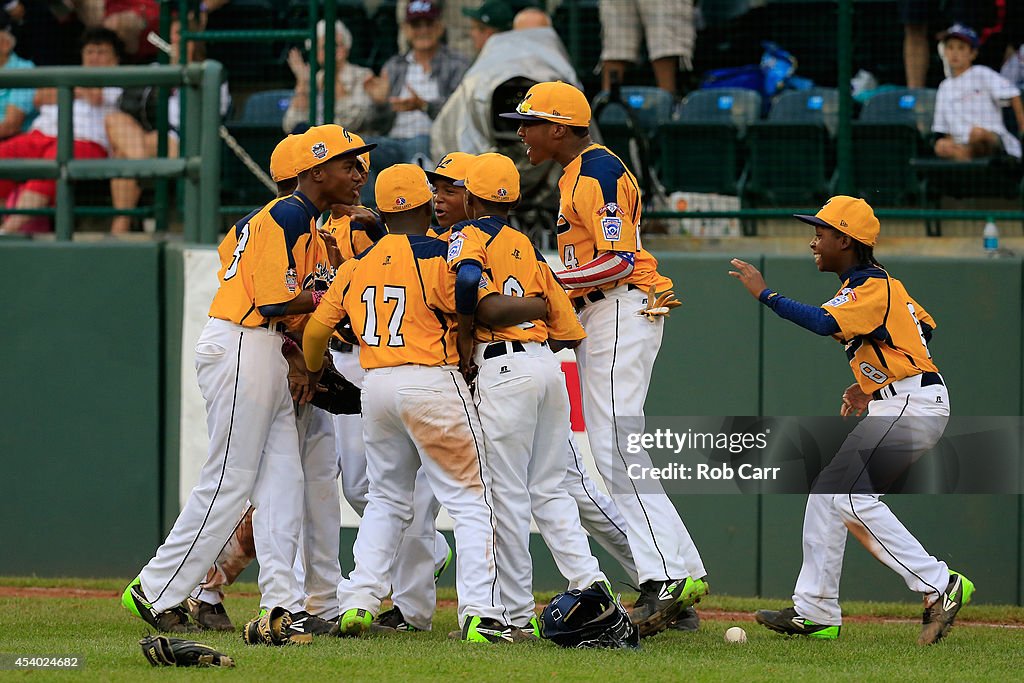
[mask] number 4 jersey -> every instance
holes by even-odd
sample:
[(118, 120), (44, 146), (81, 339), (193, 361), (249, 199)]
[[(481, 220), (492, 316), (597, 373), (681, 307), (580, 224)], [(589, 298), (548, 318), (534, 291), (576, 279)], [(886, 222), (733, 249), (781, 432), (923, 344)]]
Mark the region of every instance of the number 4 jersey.
[(848, 275), (836, 296), (821, 306), (837, 321), (841, 332), (834, 336), (845, 345), (851, 368), (861, 389), (869, 394), (892, 382), (925, 372), (938, 372), (927, 346), (927, 341), (936, 325), (931, 316), (909, 295), (901, 282), (890, 277), (886, 271), (875, 266), (857, 268)]
[[(653, 285), (659, 293), (672, 288), (672, 280), (657, 273), (657, 260), (642, 247), (640, 235), (641, 199), (636, 180), (619, 158), (603, 146), (593, 144), (566, 166), (559, 181), (560, 197), (560, 211), (556, 226), (559, 254), (566, 269), (575, 269), (586, 265), (602, 252), (615, 251), (635, 254), (634, 270), (628, 276), (606, 286), (611, 287), (632, 283), (646, 291)], [(581, 296), (592, 290), (586, 287), (569, 291), (571, 297)]]
[[(348, 316), (360, 343), (360, 361), (365, 370), (411, 364), (430, 366), (453, 365), (458, 362), (455, 334), (455, 275), (450, 272), (446, 258), (449, 246), (444, 242), (427, 236), (387, 234), (362, 255), (344, 262), (339, 268), (332, 285), (313, 314), (313, 319), (332, 329)], [(483, 277), (480, 283), (479, 298), (497, 293), (490, 281)]]

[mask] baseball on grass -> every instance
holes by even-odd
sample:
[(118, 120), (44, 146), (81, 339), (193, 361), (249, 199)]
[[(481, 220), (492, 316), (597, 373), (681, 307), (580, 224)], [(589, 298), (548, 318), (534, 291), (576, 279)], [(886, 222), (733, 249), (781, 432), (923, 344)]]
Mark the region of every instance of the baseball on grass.
[(747, 635), (744, 629), (737, 626), (728, 628), (724, 635), (725, 641), (731, 643), (745, 643), (747, 640)]

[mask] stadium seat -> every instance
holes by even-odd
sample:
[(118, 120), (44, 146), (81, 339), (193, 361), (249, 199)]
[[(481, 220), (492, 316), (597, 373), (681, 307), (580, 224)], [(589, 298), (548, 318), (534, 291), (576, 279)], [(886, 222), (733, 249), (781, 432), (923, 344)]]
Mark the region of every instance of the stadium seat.
[[(252, 80), (264, 83), (284, 80), (284, 67), (278, 50), (268, 41), (231, 42), (218, 42), (214, 40), (207, 43), (207, 56), (224, 64), (229, 82), (238, 85)], [(210, 14), (206, 30), (265, 30), (275, 28), (275, 11), (269, 0), (233, 0), (228, 4)]]
[[(553, 27), (568, 50), (573, 67), (583, 83), (585, 91), (592, 92), (600, 87), (600, 77), (594, 74), (599, 73), (600, 57), (602, 45), (600, 16), (598, 0), (563, 0), (558, 6), (553, 15), (552, 20)], [(576, 20), (577, 32), (575, 36), (579, 39), (574, 42), (573, 25)]]
[(852, 134), (854, 155), (853, 162), (853, 179), (855, 191), (874, 205), (895, 206), (911, 204), (921, 195), (922, 189), (920, 180), (911, 165), (911, 160), (923, 153), (934, 115), (935, 90), (929, 89), (901, 89), (878, 94), (865, 103), (859, 118), (853, 122)]
[(658, 137), (659, 145), (658, 165), (662, 182), (668, 191), (710, 192), (733, 195), (737, 193), (737, 180), (743, 164), (743, 140), (748, 125), (757, 120), (761, 109), (761, 97), (756, 91), (744, 89), (713, 89), (692, 91), (680, 104), (675, 119), (660, 125)]
[(284, 115), (290, 104), (294, 91), (287, 89), (276, 89), (252, 93), (246, 101), (242, 114), (239, 121), (252, 124), (275, 125), (280, 128)]
[(831, 132), (837, 124), (838, 96), (836, 90), (816, 88), (807, 91), (792, 91), (781, 94), (772, 107), (767, 121), (755, 123), (748, 128), (747, 140), (750, 156), (745, 174), (740, 183), (741, 199), (748, 205), (767, 204), (777, 206), (789, 205), (808, 206), (820, 204), (829, 194), (831, 166)]
[[(622, 86), (620, 94), (621, 102), (629, 108), (634, 120), (638, 125), (640, 134), (644, 135), (648, 148), (652, 145), (660, 125), (670, 120), (674, 103), (674, 99), (670, 93), (657, 87), (645, 86)], [(609, 92), (601, 92), (594, 98), (593, 109), (597, 115), (596, 119), (604, 144), (623, 159), (628, 159), (632, 156), (630, 146), (631, 133), (625, 108), (609, 101), (610, 96)]]
[[(221, 203), (225, 205), (234, 205), (259, 206), (273, 198), (273, 194), (253, 175), (227, 146), (222, 143), (221, 190)], [(274, 147), (284, 136), (279, 121), (274, 124), (253, 123), (239, 121), (226, 123), (229, 132), (255, 161), (269, 174), (269, 160)]]

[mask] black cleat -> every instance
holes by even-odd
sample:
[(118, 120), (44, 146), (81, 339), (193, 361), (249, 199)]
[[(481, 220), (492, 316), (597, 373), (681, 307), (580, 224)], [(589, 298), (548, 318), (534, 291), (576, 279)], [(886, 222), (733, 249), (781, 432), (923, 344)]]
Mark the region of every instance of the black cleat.
[(400, 609), (396, 606), (391, 609), (381, 613), (376, 618), (371, 625), (371, 630), (377, 632), (419, 632), (419, 629), (407, 623)]
[(677, 617), (681, 611), (693, 605), (710, 592), (706, 577), (699, 579), (687, 578), (685, 579), (662, 581), (651, 580), (641, 584), (641, 593), (630, 614), (630, 619), (637, 627), (641, 638), (654, 635), (666, 629)]
[(311, 614), (305, 611), (300, 611), (292, 615), (293, 620), (291, 624), (288, 628), (288, 633), (290, 636), (306, 634), (317, 636), (328, 635), (336, 623)]
[(212, 604), (189, 597), (186, 602), (188, 609), (193, 621), (203, 630), (222, 631), (227, 632), (234, 631), (234, 627), (222, 603)]
[(821, 625), (799, 615), (793, 607), (788, 607), (780, 611), (766, 610), (760, 610), (755, 613), (755, 618), (758, 623), (773, 631), (790, 636), (806, 636), (811, 638), (827, 640), (834, 640), (838, 638), (841, 626), (835, 625)]
[(676, 618), (668, 627), (668, 629), (684, 632), (693, 632), (699, 630), (700, 624), (700, 618), (694, 607), (689, 607), (682, 610)]
[(172, 633), (187, 633), (196, 632), (202, 629), (190, 622), (188, 612), (182, 605), (160, 612), (154, 611), (142, 589), (140, 577), (136, 577), (124, 590), (121, 599), (122, 606), (134, 615), (139, 617), (159, 632)]
[(975, 589), (973, 582), (957, 572), (950, 571), (950, 578), (945, 592), (930, 606), (923, 611), (922, 628), (917, 644), (928, 645), (936, 643), (944, 637), (951, 627), (958, 612), (962, 607), (970, 602)]

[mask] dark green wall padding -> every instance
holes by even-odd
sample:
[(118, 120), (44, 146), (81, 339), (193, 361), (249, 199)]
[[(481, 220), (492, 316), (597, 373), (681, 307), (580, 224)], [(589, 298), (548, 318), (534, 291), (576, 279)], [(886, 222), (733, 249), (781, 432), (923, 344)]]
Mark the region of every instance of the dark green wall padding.
[[(7, 471), (0, 498), (0, 575), (132, 576), (153, 553), (177, 514), (178, 388), (183, 275), (181, 246), (175, 245), (0, 242), (0, 286), (6, 294), (7, 316), (0, 364), (2, 368), (3, 454)], [(659, 253), (660, 270), (672, 278), (683, 304), (668, 321), (647, 404), (648, 415), (818, 415), (838, 410), (840, 394), (853, 381), (841, 347), (773, 316), (728, 275), (728, 258), (718, 255)], [(963, 415), (1021, 415), (1022, 405), (1022, 263), (1021, 259), (881, 259), (939, 323), (930, 347), (949, 388), (955, 413)], [(799, 571), (803, 496), (691, 496), (673, 498), (702, 554), (716, 593), (787, 597)], [(931, 552), (977, 581), (979, 601), (1022, 604), (1024, 552), (1022, 496), (907, 496), (890, 496), (885, 500)], [(839, 289), (836, 277), (817, 272), (810, 257), (736, 254), (762, 268), (771, 287), (807, 303), (825, 302)], [(852, 541), (848, 548), (843, 583), (843, 599), (913, 600), (901, 580)], [(542, 539), (534, 538), (537, 591), (558, 590), (562, 584)], [(598, 552), (610, 577), (624, 581), (622, 570)], [(344, 548), (343, 567), (351, 567), (350, 547)], [(349, 543), (354, 530), (343, 530)]]

